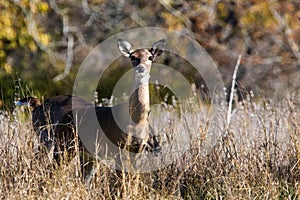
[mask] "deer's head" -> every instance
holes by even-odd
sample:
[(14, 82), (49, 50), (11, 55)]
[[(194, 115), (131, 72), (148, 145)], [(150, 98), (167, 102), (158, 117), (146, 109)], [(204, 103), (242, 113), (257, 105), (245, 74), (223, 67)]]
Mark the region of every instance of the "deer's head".
[(35, 108), (41, 105), (40, 101), (37, 98), (29, 96), (29, 97), (24, 98), (20, 100), (15, 103), (17, 107), (18, 106), (29, 106)]
[(132, 48), (131, 44), (127, 41), (119, 39), (118, 41), (118, 45), (119, 49), (124, 56), (130, 58), (132, 65), (134, 69), (134, 75), (136, 83), (136, 84), (140, 85), (148, 83), (150, 76), (151, 66), (156, 57), (162, 54), (164, 50), (166, 45), (166, 41), (164, 39), (156, 42), (152, 45), (152, 48), (148, 49), (142, 49), (132, 50)]

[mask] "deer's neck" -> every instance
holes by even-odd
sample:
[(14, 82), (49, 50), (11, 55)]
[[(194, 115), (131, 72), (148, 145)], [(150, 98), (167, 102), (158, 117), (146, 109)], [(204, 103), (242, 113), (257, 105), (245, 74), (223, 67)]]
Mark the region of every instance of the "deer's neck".
[(137, 86), (135, 91), (133, 93), (130, 99), (129, 106), (130, 104), (130, 111), (131, 117), (133, 121), (135, 124), (148, 123), (148, 113), (150, 109), (149, 87), (148, 82), (147, 81), (142, 84)]

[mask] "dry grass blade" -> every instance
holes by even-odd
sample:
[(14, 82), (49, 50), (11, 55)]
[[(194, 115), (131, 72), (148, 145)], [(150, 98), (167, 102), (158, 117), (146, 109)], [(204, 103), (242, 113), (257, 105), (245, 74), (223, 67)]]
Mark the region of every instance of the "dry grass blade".
[[(295, 104), (291, 101), (275, 102), (271, 99), (259, 102), (249, 101), (237, 105), (235, 113), (230, 119), (230, 127), (227, 127), (227, 107), (220, 107), (217, 113), (224, 113), (215, 121), (204, 121), (209, 118), (209, 105), (201, 104), (201, 112), (185, 113), (185, 120), (171, 122), (173, 116), (160, 109), (156, 115), (152, 117), (153, 123), (158, 130), (164, 129), (164, 134), (168, 135), (170, 141), (165, 140), (165, 144), (174, 140), (180, 132), (190, 132), (190, 149), (186, 149), (173, 163), (151, 172), (145, 173), (124, 173), (124, 180), (119, 179), (107, 163), (98, 160), (96, 174), (87, 185), (80, 174), (79, 154), (75, 154), (75, 159), (68, 163), (64, 163), (60, 166), (53, 166), (53, 161), (49, 157), (35, 158), (34, 151), (38, 146), (38, 141), (31, 127), (30, 122), (11, 121), (9, 115), (0, 114), (0, 198), (7, 199), (125, 199), (239, 199), (296, 199), (300, 196), (299, 183), (300, 178), (299, 155), (299, 124), (300, 115)], [(224, 133), (227, 128), (233, 140), (220, 142), (204, 155), (205, 147), (202, 140), (207, 135), (216, 132)], [(201, 128), (201, 133), (204, 137), (199, 137), (199, 126), (195, 126), (197, 120), (200, 120), (200, 127), (206, 127), (208, 123), (215, 124), (212, 129)]]

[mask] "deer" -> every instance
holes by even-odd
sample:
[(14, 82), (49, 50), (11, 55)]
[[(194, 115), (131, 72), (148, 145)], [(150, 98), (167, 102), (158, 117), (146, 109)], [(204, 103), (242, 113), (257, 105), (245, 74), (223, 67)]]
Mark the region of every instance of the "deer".
[[(61, 153), (58, 148), (58, 143), (64, 139), (69, 138), (60, 133), (56, 131), (57, 124), (62, 120), (65, 114), (69, 113), (72, 109), (83, 106), (88, 107), (93, 106), (93, 104), (79, 97), (74, 96), (70, 95), (59, 95), (46, 99), (42, 105), (38, 98), (30, 96), (23, 98), (16, 102), (16, 106), (28, 106), (32, 108), (31, 115), (32, 125), (35, 132), (39, 139), (41, 146), (40, 150), (44, 148), (49, 152), (53, 146), (54, 147), (53, 158), (58, 161), (59, 157)], [(75, 138), (70, 138), (72, 140)]]
[[(151, 49), (139, 49), (132, 51), (130, 43), (124, 40), (118, 40), (118, 48), (124, 56), (130, 58), (134, 70), (133, 85), (134, 90), (128, 104), (121, 104), (110, 107), (103, 107), (97, 106), (79, 97), (68, 95), (62, 95), (49, 98), (42, 105), (36, 97), (27, 97), (15, 102), (17, 106), (27, 105), (33, 108), (32, 113), (32, 123), (34, 130), (40, 138), (40, 142), (45, 146), (47, 150), (54, 146), (54, 157), (59, 163), (60, 152), (69, 151), (74, 151), (74, 142), (76, 139), (76, 120), (73, 114), (83, 112), (81, 121), (89, 121), (89, 112), (96, 111), (97, 119), (104, 133), (110, 141), (118, 147), (127, 149), (131, 152), (138, 153), (144, 150), (151, 152), (160, 152), (160, 145), (149, 123), (148, 115), (150, 110), (149, 85), (151, 66), (156, 57), (162, 54), (165, 45), (165, 40), (161, 40), (153, 44)], [(81, 153), (81, 166), (88, 166), (88, 171), (92, 171), (92, 165), (85, 163), (94, 161), (92, 153), (87, 151), (84, 145), (79, 138), (78, 142)], [(114, 119), (114, 111), (121, 114), (129, 112), (131, 118), (128, 122), (128, 131), (123, 130)], [(88, 158), (84, 161), (85, 152), (88, 152)], [(126, 132), (135, 131), (134, 136)], [(90, 180), (91, 176), (90, 174), (86, 180)], [(92, 132), (97, 130), (88, 130)], [(93, 172), (87, 172), (88, 175)]]
[[(95, 146), (95, 137), (89, 141), (84, 141), (85, 135), (98, 133), (99, 144), (101, 153), (102, 156), (109, 154), (115, 155), (119, 149), (124, 149), (132, 153), (138, 154), (143, 151), (155, 152), (155, 153), (159, 152), (161, 148), (159, 142), (154, 134), (149, 122), (150, 103), (149, 92), (149, 83), (151, 68), (152, 64), (156, 57), (160, 56), (163, 52), (166, 45), (165, 39), (154, 43), (150, 49), (140, 49), (132, 50), (132, 45), (127, 41), (119, 39), (117, 42), (120, 52), (126, 57), (130, 59), (133, 71), (133, 82), (131, 95), (128, 103), (124, 103), (108, 107), (103, 106), (87, 107), (82, 107), (74, 109), (64, 116), (64, 119), (61, 121), (60, 132), (66, 132), (69, 136), (68, 132), (77, 131), (81, 141), (85, 144), (89, 143), (90, 146)], [(93, 155), (95, 152), (95, 147), (89, 148), (86, 146), (89, 153)], [(110, 143), (116, 146), (115, 150), (108, 149), (104, 147), (111, 146)], [(96, 119), (94, 119), (93, 113), (96, 113)], [(71, 121), (71, 126), (67, 124)], [(119, 156), (116, 161), (120, 160)]]

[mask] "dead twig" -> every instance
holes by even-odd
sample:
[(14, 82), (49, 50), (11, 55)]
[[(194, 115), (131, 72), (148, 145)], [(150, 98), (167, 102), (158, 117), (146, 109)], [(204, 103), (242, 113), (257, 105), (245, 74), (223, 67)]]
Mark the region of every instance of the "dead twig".
[(231, 117), (232, 105), (234, 94), (234, 89), (236, 82), (236, 77), (238, 69), (240, 65), (241, 58), (241, 54), (239, 54), (237, 62), (235, 66), (234, 72), (233, 74), (233, 78), (231, 88), (230, 98), (229, 103), (227, 115), (227, 127), (229, 127)]

